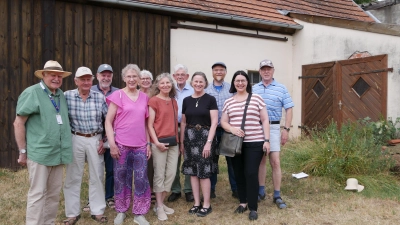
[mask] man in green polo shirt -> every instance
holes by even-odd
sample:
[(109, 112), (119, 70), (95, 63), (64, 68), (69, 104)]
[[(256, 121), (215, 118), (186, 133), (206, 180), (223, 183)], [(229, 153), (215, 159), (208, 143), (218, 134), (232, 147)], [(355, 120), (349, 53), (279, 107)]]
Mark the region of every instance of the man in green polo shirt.
[(25, 89), (18, 98), (16, 113), (16, 118), (14, 122), (15, 137), (19, 150), (18, 164), (28, 167), (30, 186), (28, 193), (26, 217), (26, 224), (55, 224), (59, 201), (59, 197), (62, 184), (63, 170), (63, 164), (68, 164), (72, 162), (72, 145), (70, 125), (68, 115), (68, 108), (64, 94), (60, 88), (63, 78), (68, 76), (72, 73), (64, 71), (58, 62), (50, 60), (44, 65), (44, 69), (35, 71), (35, 76), (41, 79), (40, 83), (36, 84)]

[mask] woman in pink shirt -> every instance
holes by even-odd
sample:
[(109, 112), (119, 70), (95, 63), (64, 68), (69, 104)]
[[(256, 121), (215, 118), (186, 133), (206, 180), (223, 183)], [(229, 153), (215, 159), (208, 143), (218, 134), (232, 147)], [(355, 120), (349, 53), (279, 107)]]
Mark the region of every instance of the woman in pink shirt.
[(143, 215), (148, 213), (151, 204), (150, 193), (151, 192), (147, 175), (147, 161), (151, 155), (146, 120), (148, 116), (148, 96), (137, 89), (140, 78), (140, 70), (136, 64), (128, 64), (122, 71), (122, 77), (127, 86), (111, 94), (106, 100), (109, 106), (105, 124), (108, 140), (110, 145), (111, 155), (114, 159), (115, 209), (118, 213), (113, 224), (122, 224), (126, 216), (125, 213), (129, 209), (132, 197), (132, 179), (133, 177), (135, 186), (132, 213), (135, 214), (134, 222), (142, 225), (149, 224)]

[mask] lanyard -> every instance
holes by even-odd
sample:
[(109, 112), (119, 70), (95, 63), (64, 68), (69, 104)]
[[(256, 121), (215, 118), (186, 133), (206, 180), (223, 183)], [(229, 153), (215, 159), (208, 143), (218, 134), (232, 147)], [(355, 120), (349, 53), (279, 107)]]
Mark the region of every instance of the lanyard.
[(44, 91), (48, 96), (50, 99), (50, 100), (55, 108), (57, 112), (57, 114), (59, 114), (60, 108), (60, 97), (58, 101), (58, 106), (56, 103), (53, 97), (49, 94), (47, 90), (42, 83), (41, 81), (40, 84), (40, 85)]

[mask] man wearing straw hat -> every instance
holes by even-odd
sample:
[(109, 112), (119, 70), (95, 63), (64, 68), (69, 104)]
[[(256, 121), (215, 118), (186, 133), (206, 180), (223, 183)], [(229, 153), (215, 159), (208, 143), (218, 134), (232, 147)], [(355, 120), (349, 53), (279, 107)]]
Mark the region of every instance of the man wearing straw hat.
[(107, 106), (104, 95), (99, 92), (91, 90), (94, 77), (91, 70), (86, 67), (79, 67), (76, 72), (74, 79), (77, 89), (66, 91), (65, 95), (67, 102), (72, 136), (73, 154), (74, 152), (73, 162), (67, 166), (65, 183), (63, 188), (65, 201), (65, 212), (67, 219), (62, 222), (69, 225), (74, 224), (80, 219), (80, 201), (81, 185), (85, 161), (87, 160), (89, 167), (89, 198), (91, 218), (101, 223), (107, 222), (107, 218), (103, 215), (106, 207), (103, 184), (104, 174), (104, 151), (102, 137), (104, 128), (103, 124), (107, 113)]
[(67, 164), (72, 162), (72, 151), (71, 134), (68, 116), (68, 110), (66, 100), (63, 92), (60, 88), (63, 79), (72, 73), (64, 71), (58, 62), (50, 60), (44, 66), (44, 70), (37, 70), (34, 75), (43, 80), (38, 83), (25, 89), (18, 98), (14, 128), (16, 141), (19, 151), (18, 164), (28, 167), (30, 186), (28, 193), (26, 216), (26, 224), (55, 224), (59, 201), (59, 197), (62, 184), (63, 170), (63, 164)]

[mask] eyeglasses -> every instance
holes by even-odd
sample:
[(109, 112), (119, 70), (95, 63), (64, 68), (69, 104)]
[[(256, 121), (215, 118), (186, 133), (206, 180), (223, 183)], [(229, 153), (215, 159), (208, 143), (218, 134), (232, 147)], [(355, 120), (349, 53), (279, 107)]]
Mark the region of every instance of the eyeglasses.
[(213, 72), (225, 72), (227, 70), (223, 69), (213, 69)]
[(182, 74), (184, 73), (180, 74), (174, 74), (174, 76), (180, 77), (184, 77), (188, 74)]
[(146, 77), (148, 78), (141, 78), (142, 81), (150, 81), (152, 79), (150, 78)]
[(139, 77), (137, 75), (128, 75), (123, 78), (126, 78), (127, 80), (136, 79)]
[(238, 84), (241, 83), (247, 83), (247, 80), (236, 80), (233, 82)]

